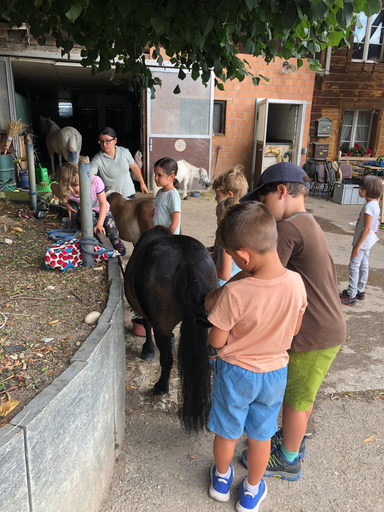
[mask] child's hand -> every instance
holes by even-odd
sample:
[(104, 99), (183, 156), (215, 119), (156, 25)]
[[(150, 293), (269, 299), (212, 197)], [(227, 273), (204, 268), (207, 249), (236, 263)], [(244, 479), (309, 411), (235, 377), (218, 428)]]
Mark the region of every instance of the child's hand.
[(65, 204), (67, 205), (65, 205), (67, 209), (68, 213), (69, 212), (77, 213), (75, 209), (68, 203)]
[(360, 247), (357, 246), (353, 247), (352, 253), (352, 257), (358, 257), (359, 252), (359, 248)]
[(94, 228), (94, 233), (97, 234), (95, 233), (99, 232), (105, 235), (105, 230), (103, 226), (103, 225), (96, 224), (96, 226)]

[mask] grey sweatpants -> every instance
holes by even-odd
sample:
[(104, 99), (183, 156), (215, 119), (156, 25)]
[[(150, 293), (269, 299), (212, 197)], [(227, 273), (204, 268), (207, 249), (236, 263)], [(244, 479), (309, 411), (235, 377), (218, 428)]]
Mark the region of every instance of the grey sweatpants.
[(349, 265), (349, 280), (348, 293), (351, 298), (356, 297), (357, 292), (364, 292), (366, 284), (368, 279), (369, 269), (369, 255), (370, 249), (360, 249), (357, 257), (351, 257)]

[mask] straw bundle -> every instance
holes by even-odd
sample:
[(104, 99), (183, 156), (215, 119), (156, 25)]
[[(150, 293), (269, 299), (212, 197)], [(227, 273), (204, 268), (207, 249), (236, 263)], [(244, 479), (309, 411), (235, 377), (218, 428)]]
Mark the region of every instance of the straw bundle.
[(7, 126), (7, 140), (5, 146), (4, 154), (6, 154), (9, 148), (14, 137), (24, 130), (25, 129), (27, 125), (26, 125), (19, 119), (20, 120), (12, 121), (8, 121)]

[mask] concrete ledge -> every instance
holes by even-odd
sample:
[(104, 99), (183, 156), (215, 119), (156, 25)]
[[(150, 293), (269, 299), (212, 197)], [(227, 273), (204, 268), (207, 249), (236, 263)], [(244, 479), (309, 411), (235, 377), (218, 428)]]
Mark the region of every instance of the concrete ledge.
[(56, 379), (24, 408), (10, 423), (0, 429), (0, 512), (96, 512), (112, 475), (114, 463), (124, 436), (125, 416), (125, 352), (124, 307), (120, 270), (116, 259), (110, 259), (108, 268), (110, 289), (108, 304), (94, 330), (71, 360), (71, 365)]

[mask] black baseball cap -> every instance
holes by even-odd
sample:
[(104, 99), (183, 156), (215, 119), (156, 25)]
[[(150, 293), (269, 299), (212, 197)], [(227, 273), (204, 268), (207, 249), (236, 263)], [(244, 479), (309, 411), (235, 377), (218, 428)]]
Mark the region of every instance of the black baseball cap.
[(255, 189), (239, 200), (241, 202), (257, 200), (257, 191), (268, 183), (275, 182), (295, 182), (303, 184), (310, 190), (310, 183), (304, 180), (303, 177), (306, 174), (302, 168), (290, 162), (280, 162), (271, 166), (270, 166), (263, 172)]

